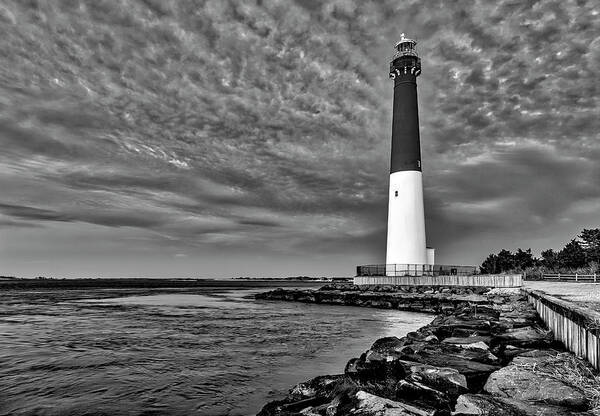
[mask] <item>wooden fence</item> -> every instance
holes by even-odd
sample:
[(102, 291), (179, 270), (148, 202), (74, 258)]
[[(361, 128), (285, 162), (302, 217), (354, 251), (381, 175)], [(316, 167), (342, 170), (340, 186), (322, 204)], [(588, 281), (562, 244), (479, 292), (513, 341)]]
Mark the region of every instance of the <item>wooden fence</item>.
[(552, 332), (555, 339), (561, 342), (567, 349), (575, 354), (588, 360), (596, 369), (600, 369), (600, 352), (599, 348), (600, 324), (600, 313), (548, 295), (543, 292), (524, 288), (529, 300), (535, 307), (541, 318)]
[(595, 283), (599, 281), (600, 275), (595, 274), (577, 274), (579, 273), (571, 274), (566, 274), (557, 273), (553, 274), (543, 274), (542, 277), (543, 280), (552, 281), (567, 281), (574, 282), (591, 283)]
[(511, 275), (477, 275), (463, 276), (459, 275), (437, 276), (358, 276), (354, 278), (354, 284), (362, 286), (367, 285), (382, 285), (405, 286), (454, 286), (487, 287), (522, 287), (522, 274), (513, 274)]

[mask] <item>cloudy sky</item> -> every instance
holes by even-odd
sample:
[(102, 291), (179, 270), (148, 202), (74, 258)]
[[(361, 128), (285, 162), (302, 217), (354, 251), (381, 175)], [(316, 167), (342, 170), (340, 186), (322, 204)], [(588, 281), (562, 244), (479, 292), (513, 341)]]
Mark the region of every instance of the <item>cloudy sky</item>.
[(355, 265), (384, 262), (392, 99), (392, 83), (386, 75), (393, 46), (403, 31), (418, 41), (424, 69), (418, 80), (428, 245), (435, 246), (439, 263), (479, 264), (488, 253), (502, 249), (560, 247), (585, 227), (600, 227), (600, 123), (599, 119), (600, 3), (593, 1), (327, 1), (51, 0), (0, 1), (0, 274), (27, 276), (221, 276), (352, 275)]

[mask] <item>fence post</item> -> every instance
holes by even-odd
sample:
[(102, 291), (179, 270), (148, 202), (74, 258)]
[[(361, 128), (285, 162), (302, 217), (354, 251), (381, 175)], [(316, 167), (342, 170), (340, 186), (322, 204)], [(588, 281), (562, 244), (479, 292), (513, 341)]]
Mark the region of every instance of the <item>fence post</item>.
[(558, 279), (560, 282), (560, 271), (558, 274)]
[(596, 284), (597, 279), (596, 281), (596, 273), (594, 273), (594, 281)]
[(575, 276), (575, 280), (577, 283), (578, 279), (578, 275), (576, 272)]

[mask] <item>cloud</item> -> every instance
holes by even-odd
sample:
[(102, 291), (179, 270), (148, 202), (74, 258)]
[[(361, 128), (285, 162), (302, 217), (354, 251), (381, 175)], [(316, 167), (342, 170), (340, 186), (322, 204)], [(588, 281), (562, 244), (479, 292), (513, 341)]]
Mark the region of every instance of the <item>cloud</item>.
[[(576, 208), (598, 197), (599, 120), (597, 6), (586, 1), (497, 2), (337, 1), (253, 2), (117, 1), (32, 3), (8, 0), (0, 9), (0, 119), (2, 211), (9, 222), (37, 227), (51, 222), (137, 228), (181, 247), (235, 246), (238, 254), (251, 245), (274, 251), (312, 255), (347, 251), (350, 264), (362, 252), (369, 263), (381, 261), (386, 219), (392, 92), (386, 65), (401, 30), (418, 40), (424, 71), (418, 82), (429, 243), (438, 246), (438, 257), (455, 241), (472, 244), (491, 229), (509, 247), (521, 230), (553, 229), (553, 223), (567, 217), (582, 224), (588, 219)], [(488, 248), (480, 244), (476, 251), (446, 261), (476, 261)], [(554, 240), (559, 245), (562, 231), (556, 231)]]
[(68, 222), (72, 220), (69, 216), (50, 210), (26, 206), (22, 206), (6, 204), (0, 204), (0, 210), (5, 215), (17, 218), (24, 219), (47, 221), (63, 221)]

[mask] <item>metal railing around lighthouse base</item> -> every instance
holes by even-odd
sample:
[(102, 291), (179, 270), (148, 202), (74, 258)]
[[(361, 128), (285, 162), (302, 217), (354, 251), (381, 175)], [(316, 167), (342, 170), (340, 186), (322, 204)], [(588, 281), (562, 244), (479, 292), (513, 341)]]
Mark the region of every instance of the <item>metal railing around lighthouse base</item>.
[(448, 276), (455, 275), (460, 276), (477, 274), (476, 266), (443, 265), (413, 264), (379, 264), (377, 265), (367, 265), (357, 266), (356, 272), (356, 276), (391, 276), (395, 277), (400, 276)]

